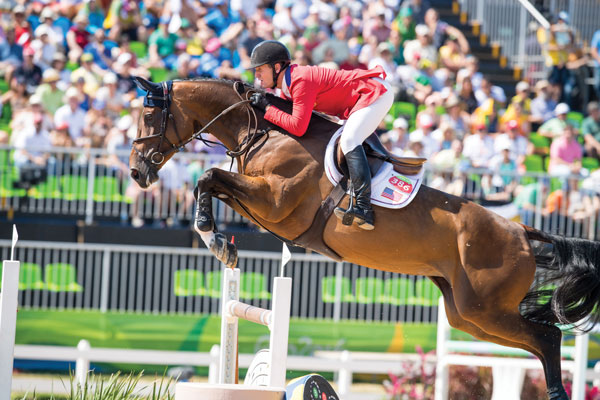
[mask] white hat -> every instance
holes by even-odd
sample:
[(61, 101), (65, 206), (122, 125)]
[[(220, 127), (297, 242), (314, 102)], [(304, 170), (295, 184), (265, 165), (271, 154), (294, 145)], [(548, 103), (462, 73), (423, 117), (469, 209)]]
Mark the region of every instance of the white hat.
[(74, 87), (69, 87), (66, 92), (65, 94), (65, 98), (69, 99), (70, 98), (79, 98), (80, 94), (78, 89)]
[(123, 65), (130, 61), (132, 59), (132, 55), (130, 53), (124, 52), (118, 56), (118, 57), (116, 61), (119, 64)]
[(430, 32), (430, 30), (428, 26), (424, 24), (420, 24), (415, 27), (415, 33), (420, 36), (424, 36), (429, 34)]
[(434, 125), (434, 121), (431, 115), (427, 114), (428, 113), (424, 113), (420, 115), (419, 120), (420, 125), (424, 127), (431, 127)]
[(565, 103), (560, 103), (555, 107), (554, 111), (556, 115), (567, 114), (569, 111), (570, 113), (570, 107)]
[(29, 104), (32, 105), (41, 105), (42, 103), (42, 101), (41, 96), (40, 96), (37, 94), (33, 94), (29, 99)]
[(133, 118), (129, 114), (125, 114), (127, 115), (122, 116), (117, 122), (116, 126), (119, 130), (124, 131), (128, 130), (131, 126), (133, 122)]
[(103, 78), (103, 83), (106, 84), (113, 84), (117, 83), (118, 79), (115, 73), (109, 72)]
[(43, 82), (55, 82), (60, 80), (60, 76), (58, 71), (57, 70), (52, 68), (48, 68), (47, 70), (43, 72)]
[(408, 122), (403, 118), (402, 117), (395, 119), (393, 122), (393, 128), (398, 129), (405, 129), (405, 131), (408, 127)]
[(530, 86), (528, 82), (524, 81), (521, 81), (517, 83), (516, 87), (516, 91), (520, 92), (521, 91), (529, 90)]
[(40, 15), (40, 19), (45, 19), (49, 18), (51, 19), (55, 19), (55, 15), (51, 8), (50, 9), (47, 5), (42, 11)]

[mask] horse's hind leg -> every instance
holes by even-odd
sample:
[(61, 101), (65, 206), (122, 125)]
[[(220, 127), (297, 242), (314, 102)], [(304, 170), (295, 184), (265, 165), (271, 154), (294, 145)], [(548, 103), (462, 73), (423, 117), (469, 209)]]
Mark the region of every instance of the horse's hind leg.
[[(562, 384), (560, 355), (561, 333), (558, 327), (540, 324), (527, 320), (520, 315), (518, 307), (520, 300), (508, 302), (501, 286), (495, 289), (497, 296), (479, 297), (468, 282), (454, 283), (464, 290), (453, 292), (456, 310), (462, 319), (466, 320), (480, 329), (488, 340), (499, 344), (512, 343), (507, 345), (529, 351), (539, 358), (544, 368), (548, 393), (550, 400), (569, 400)], [(511, 285), (508, 281), (505, 285)]]

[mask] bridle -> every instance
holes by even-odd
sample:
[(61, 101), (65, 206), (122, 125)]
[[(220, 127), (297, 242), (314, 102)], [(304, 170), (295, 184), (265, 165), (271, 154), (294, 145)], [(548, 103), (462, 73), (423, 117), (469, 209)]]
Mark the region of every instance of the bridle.
[[(209, 147), (219, 145), (227, 148), (224, 144), (201, 137), (212, 124), (232, 110), (242, 105), (246, 105), (248, 116), (248, 134), (238, 145), (234, 150), (227, 149), (226, 154), (234, 160), (246, 154), (259, 138), (265, 135), (268, 140), (267, 130), (258, 130), (258, 119), (254, 109), (250, 106), (249, 91), (245, 93), (246, 99), (242, 98), (239, 90), (241, 85), (241, 93), (244, 93), (242, 83), (237, 81), (233, 83), (233, 89), (240, 100), (222, 111), (198, 131), (193, 134), (190, 138), (182, 140), (178, 132), (173, 115), (170, 110), (172, 81), (165, 81), (161, 83), (162, 92), (158, 93), (149, 89), (144, 99), (144, 107), (161, 107), (161, 120), (159, 133), (141, 137), (136, 137), (133, 141), (133, 145), (150, 139), (159, 138), (159, 143), (156, 149), (152, 148), (145, 155), (133, 146), (133, 149), (141, 160), (154, 170), (170, 155), (180, 151), (190, 142), (195, 139), (201, 141)], [(172, 120), (173, 128), (177, 137), (178, 144), (173, 143), (166, 135), (168, 120)], [(170, 146), (166, 151), (160, 151), (164, 141)]]

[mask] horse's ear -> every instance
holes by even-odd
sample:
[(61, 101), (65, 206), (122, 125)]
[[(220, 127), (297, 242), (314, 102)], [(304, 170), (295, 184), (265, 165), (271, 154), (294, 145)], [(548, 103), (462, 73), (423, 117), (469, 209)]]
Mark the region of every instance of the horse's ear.
[(132, 78), (136, 85), (141, 89), (147, 91), (155, 91), (160, 90), (160, 85), (157, 84), (149, 81), (141, 77), (137, 76), (133, 76)]

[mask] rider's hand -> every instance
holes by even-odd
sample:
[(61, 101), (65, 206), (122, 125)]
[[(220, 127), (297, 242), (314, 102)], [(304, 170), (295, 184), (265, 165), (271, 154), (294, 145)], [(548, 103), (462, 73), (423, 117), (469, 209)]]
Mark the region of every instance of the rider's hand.
[(250, 96), (251, 104), (256, 107), (265, 112), (266, 112), (266, 109), (270, 104), (265, 95), (261, 93), (255, 93)]

